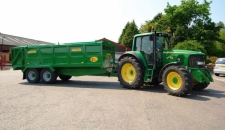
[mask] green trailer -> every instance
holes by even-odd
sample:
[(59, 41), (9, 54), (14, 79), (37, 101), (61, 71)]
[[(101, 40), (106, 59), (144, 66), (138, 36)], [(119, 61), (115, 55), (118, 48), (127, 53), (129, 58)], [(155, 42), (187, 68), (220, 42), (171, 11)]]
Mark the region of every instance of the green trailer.
[(87, 42), (71, 43), (59, 44), (37, 45), (32, 45), (15, 47), (11, 49), (12, 55), (12, 64), (14, 70), (22, 70), (23, 74), (23, 79), (27, 79), (31, 83), (38, 83), (41, 79), (45, 83), (54, 83), (58, 76), (63, 80), (70, 80), (71, 76), (94, 75), (107, 75), (111, 74), (114, 69), (115, 65), (114, 66), (115, 58), (115, 47), (113, 43), (106, 41), (95, 41), (91, 42)]
[(177, 96), (183, 96), (188, 94), (192, 90), (201, 90), (206, 88), (213, 80), (209, 70), (205, 66), (205, 61), (206, 57), (204, 53), (190, 50), (172, 50), (170, 46), (168, 33), (158, 32), (151, 32), (147, 33), (134, 35), (132, 51), (127, 51), (119, 57), (117, 65), (115, 61), (115, 47), (113, 43), (105, 40), (89, 42), (70, 43), (62, 44), (38, 45), (15, 47), (11, 49), (12, 55), (12, 64), (14, 70), (22, 70), (23, 74), (23, 79), (27, 79), (31, 83), (37, 83), (41, 80), (45, 83), (54, 83), (57, 77), (63, 80), (69, 80), (72, 76), (95, 75), (105, 75), (109, 76), (112, 75), (117, 76), (120, 83), (124, 88), (134, 89), (138, 89), (145, 85), (157, 85), (161, 83), (163, 84), (164, 88), (169, 94)]

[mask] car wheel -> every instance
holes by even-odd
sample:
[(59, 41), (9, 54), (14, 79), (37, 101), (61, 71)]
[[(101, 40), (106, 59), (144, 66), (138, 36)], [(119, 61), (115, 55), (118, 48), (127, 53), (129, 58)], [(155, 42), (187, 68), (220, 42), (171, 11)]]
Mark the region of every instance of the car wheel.
[(215, 73), (215, 76), (219, 76), (219, 74), (217, 73)]

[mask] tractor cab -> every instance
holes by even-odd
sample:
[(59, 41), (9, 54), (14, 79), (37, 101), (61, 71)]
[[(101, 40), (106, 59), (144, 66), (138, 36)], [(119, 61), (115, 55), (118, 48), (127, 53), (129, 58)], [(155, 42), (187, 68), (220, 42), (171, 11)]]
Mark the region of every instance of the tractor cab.
[(132, 51), (138, 51), (142, 53), (146, 60), (148, 65), (150, 68), (154, 68), (154, 66), (158, 66), (159, 67), (163, 65), (163, 50), (168, 50), (169, 45), (168, 41), (168, 34), (164, 33), (160, 33), (152, 32), (151, 33), (141, 34), (135, 35), (134, 38), (134, 43), (132, 49)]

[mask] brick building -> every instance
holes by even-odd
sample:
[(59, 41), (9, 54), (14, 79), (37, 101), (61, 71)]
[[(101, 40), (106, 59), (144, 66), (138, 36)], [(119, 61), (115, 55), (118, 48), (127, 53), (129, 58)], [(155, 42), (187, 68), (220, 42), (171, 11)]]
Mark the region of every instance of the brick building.
[(10, 62), (10, 50), (12, 47), (19, 46), (29, 45), (42, 44), (53, 44), (49, 42), (47, 42), (36, 40), (31, 39), (27, 38), (20, 37), (6, 34), (0, 33), (0, 55), (2, 56), (6, 56), (6, 62)]

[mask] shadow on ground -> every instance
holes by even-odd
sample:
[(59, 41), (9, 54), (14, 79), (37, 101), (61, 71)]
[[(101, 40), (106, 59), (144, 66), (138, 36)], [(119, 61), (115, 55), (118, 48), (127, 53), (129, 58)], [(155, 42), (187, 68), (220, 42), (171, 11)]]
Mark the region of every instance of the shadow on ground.
[(151, 86), (149, 85), (148, 87), (147, 85), (143, 86), (143, 88), (137, 90), (142, 91), (148, 92), (159, 93), (166, 93), (164, 94), (168, 93), (164, 90), (164, 86), (161, 84), (154, 86), (153, 85)]
[(37, 86), (52, 87), (65, 87), (82, 88), (92, 88), (109, 89), (122, 89), (119, 83), (120, 82), (109, 82), (93, 81), (88, 81), (72, 80), (66, 81), (56, 80), (58, 81), (54, 84), (45, 84), (41, 82), (37, 83), (33, 83), (25, 82), (20, 83), (20, 84), (27, 85)]
[(199, 91), (191, 91), (191, 93), (184, 97), (184, 98), (203, 101), (211, 100), (211, 98), (225, 98), (225, 91), (221, 91), (217, 90), (209, 89), (206, 88), (206, 89)]
[[(211, 98), (225, 98), (225, 91), (221, 91), (217, 90), (209, 89), (206, 88), (206, 89), (200, 91), (196, 91), (192, 90), (188, 95), (181, 97), (181, 98), (194, 100), (205, 101), (211, 100)], [(167, 94), (166, 89), (165, 91), (163, 85), (159, 84), (161, 85), (155, 86), (147, 86), (144, 88), (140, 89), (140, 91), (153, 92), (159, 93), (163, 93)]]
[[(50, 84), (38, 83), (33, 84), (26, 82), (22, 82), (19, 84), (26, 85), (34, 86), (47, 87), (66, 87), (79, 88), (102, 89), (110, 89), (125, 90), (130, 91), (130, 89), (123, 88), (119, 83), (120, 82), (114, 82), (106, 81), (108, 82), (100, 81), (86, 81), (74, 80), (66, 81), (56, 80), (58, 81), (54, 84)], [(211, 100), (211, 98), (224, 98), (225, 96), (225, 92), (211, 89), (204, 89), (206, 90), (198, 91), (191, 91), (190, 94), (187, 95), (183, 97), (180, 98), (182, 98), (194, 100), (205, 101)], [(167, 94), (167, 93), (164, 89), (163, 85), (161, 83), (160, 85), (154, 86), (143, 86), (142, 88), (138, 89), (137, 90), (137, 91), (141, 91), (153, 93), (163, 93)]]
[[(102, 81), (90, 81), (72, 80), (66, 81), (56, 80), (58, 81), (54, 84), (45, 84), (41, 82), (37, 83), (22, 82), (19, 84), (26, 85), (34, 86), (39, 87), (37, 86), (44, 87), (64, 87), (81, 88), (89, 88), (106, 89), (111, 89), (126, 90), (130, 90), (132, 89), (127, 89), (122, 87), (119, 82), (114, 82), (106, 81), (108, 82)], [(135, 89), (135, 90), (140, 91), (150, 92), (163, 93), (167, 93), (164, 90), (162, 85), (158, 85), (156, 86), (145, 86), (139, 89)]]
[(221, 75), (217, 76), (218, 77), (225, 77), (225, 75), (219, 74)]

